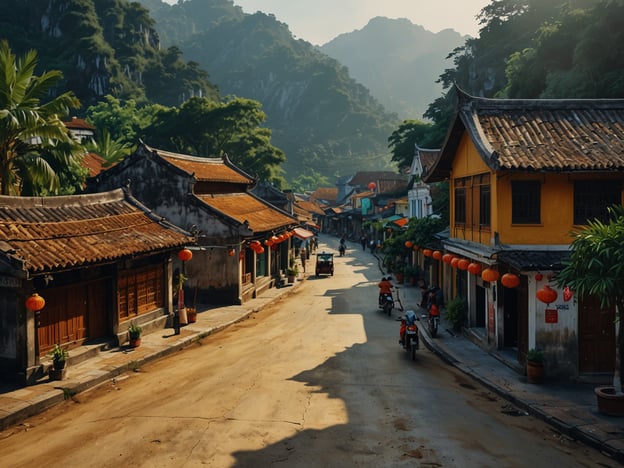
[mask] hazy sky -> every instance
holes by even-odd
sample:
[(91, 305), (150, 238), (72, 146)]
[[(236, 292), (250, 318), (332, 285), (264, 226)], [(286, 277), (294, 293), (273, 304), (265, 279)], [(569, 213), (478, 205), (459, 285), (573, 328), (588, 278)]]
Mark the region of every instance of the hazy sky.
[[(274, 14), (278, 20), (289, 25), (291, 32), (298, 38), (303, 39), (317, 45), (322, 45), (342, 33), (352, 32), (365, 26), (372, 17), (383, 16), (390, 18), (406, 18), (432, 32), (437, 32), (443, 29), (451, 28), (462, 34), (477, 36), (479, 27), (475, 17), (491, 0), (234, 0), (234, 4), (240, 6), (246, 14), (258, 11)], [(164, 0), (168, 3), (177, 3), (177, 0)]]

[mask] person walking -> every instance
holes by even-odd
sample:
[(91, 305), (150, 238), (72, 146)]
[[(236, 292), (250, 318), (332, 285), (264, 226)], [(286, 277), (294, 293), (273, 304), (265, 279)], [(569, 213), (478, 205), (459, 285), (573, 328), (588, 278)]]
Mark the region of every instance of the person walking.
[(367, 250), (366, 249), (367, 243), (367, 239), (365, 235), (363, 235), (360, 237), (360, 241), (362, 246), (363, 251)]
[(305, 248), (302, 247), (300, 250), (300, 256), (302, 265), (302, 269), (305, 274), (306, 271), (306, 267), (307, 253), (305, 249)]

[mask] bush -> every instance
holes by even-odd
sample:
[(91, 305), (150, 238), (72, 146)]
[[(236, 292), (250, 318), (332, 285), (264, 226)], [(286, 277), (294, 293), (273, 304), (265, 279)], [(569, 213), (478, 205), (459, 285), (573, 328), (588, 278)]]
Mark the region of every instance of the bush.
[(446, 308), (445, 314), (445, 318), (452, 324), (454, 331), (459, 331), (464, 323), (466, 318), (467, 304), (465, 300), (461, 297), (457, 296), (447, 303)]

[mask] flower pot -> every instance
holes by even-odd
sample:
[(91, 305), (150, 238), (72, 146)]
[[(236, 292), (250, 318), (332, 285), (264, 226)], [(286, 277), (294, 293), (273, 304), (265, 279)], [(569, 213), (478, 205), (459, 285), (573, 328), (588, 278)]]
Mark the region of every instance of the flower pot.
[(187, 308), (187, 313), (188, 323), (196, 323), (197, 319), (197, 312), (195, 308)]
[(52, 380), (62, 380), (66, 378), (67, 369), (68, 368), (64, 367), (62, 369), (58, 369), (52, 368), (49, 371), (49, 379)]
[(60, 370), (65, 369), (66, 365), (66, 360), (54, 360), (53, 363), (53, 368), (56, 370)]
[(527, 365), (526, 369), (527, 373), (527, 382), (537, 384), (543, 383), (544, 377), (544, 366), (542, 362), (531, 361), (527, 361)]
[(184, 325), (188, 324), (188, 318), (187, 311), (185, 307), (181, 308), (180, 308), (178, 312), (179, 316), (179, 321), (180, 325)]
[(135, 348), (141, 345), (141, 338), (140, 336), (138, 337), (130, 337), (129, 341), (129, 345), (130, 347)]
[(612, 386), (595, 387), (595, 392), (597, 399), (598, 408), (601, 413), (610, 416), (624, 416), (624, 394), (616, 394), (615, 388)]
[(289, 275), (287, 276), (288, 280), (288, 283), (294, 283), (295, 281), (295, 275)]

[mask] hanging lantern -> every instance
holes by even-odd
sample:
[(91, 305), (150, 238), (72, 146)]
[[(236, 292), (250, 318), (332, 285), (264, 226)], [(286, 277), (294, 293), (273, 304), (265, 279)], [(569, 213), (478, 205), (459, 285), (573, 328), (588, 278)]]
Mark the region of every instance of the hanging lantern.
[(481, 265), (479, 263), (473, 262), (468, 265), (468, 270), (471, 274), (478, 275), (481, 273), (482, 269)]
[(458, 269), (466, 271), (467, 270), (470, 263), (470, 261), (466, 259), (460, 259), (457, 263), (457, 267)]
[(438, 250), (436, 250), (432, 253), (432, 257), (437, 260), (441, 260), (442, 258), (442, 252)]
[(233, 257), (235, 254), (235, 249), (233, 248), (229, 248), (228, 251), (228, 256)]
[(264, 245), (268, 246), (269, 247), (274, 243), (270, 240), (272, 239), (267, 239), (264, 241)]
[(520, 283), (520, 279), (517, 275), (510, 273), (505, 273), (501, 278), (501, 284), (507, 288), (514, 288), (518, 287)]
[(406, 241), (404, 245), (405, 245), (405, 247), (409, 249), (410, 248), (414, 245), (413, 244), (410, 240)]
[(272, 241), (272, 245), (278, 243), (279, 243), (279, 238), (277, 236), (273, 235), (274, 236), (271, 236), (270, 240)]
[(427, 257), (431, 257), (433, 253), (434, 252), (430, 249), (424, 249), (423, 251), (423, 255)]
[(376, 186), (377, 186), (375, 182), (371, 182), (368, 184), (368, 188), (372, 191), (375, 190)]
[(445, 263), (450, 264), (452, 260), (454, 257), (452, 254), (448, 253), (447, 253), (442, 256), (442, 261)]
[(178, 252), (178, 257), (182, 262), (191, 260), (193, 255), (191, 250), (187, 249), (183, 249)]
[(557, 300), (558, 295), (557, 291), (553, 289), (548, 285), (544, 285), (541, 289), (537, 291), (536, 295), (537, 299), (546, 304), (549, 304)]
[(499, 277), (499, 273), (496, 269), (487, 268), (486, 269), (482, 271), (481, 276), (484, 281), (489, 282), (495, 282), (497, 281)]
[(543, 279), (543, 275), (541, 273), (537, 273), (535, 276), (535, 280), (537, 281), (541, 281)]
[(260, 245), (258, 249), (257, 249), (254, 251), (258, 254), (263, 254), (265, 251), (264, 247), (263, 247)]
[(453, 268), (457, 268), (458, 264), (460, 259), (457, 257), (453, 257), (451, 260), (450, 264)]
[(34, 293), (26, 299), (25, 304), (27, 309), (34, 311), (39, 311), (43, 309), (45, 305), (45, 301), (43, 297), (36, 293)]
[(563, 292), (563, 298), (565, 302), (567, 302), (573, 297), (573, 293), (569, 286), (565, 286)]

